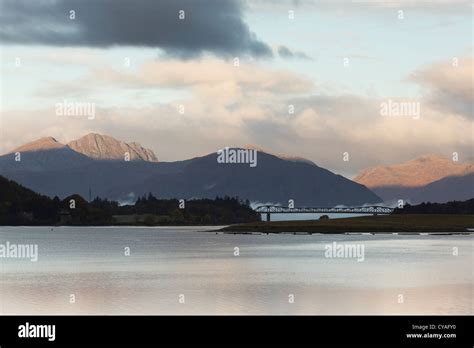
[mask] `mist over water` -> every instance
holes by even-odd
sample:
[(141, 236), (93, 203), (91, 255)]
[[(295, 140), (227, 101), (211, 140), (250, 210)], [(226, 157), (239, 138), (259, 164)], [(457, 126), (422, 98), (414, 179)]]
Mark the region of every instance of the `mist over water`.
[[(22, 259), (0, 258), (0, 313), (5, 314), (469, 314), (473, 312), (472, 293), (473, 236), (395, 235), (259, 235), (217, 234), (204, 227), (162, 227), (156, 228), (102, 227), (1, 227), (0, 242), (38, 244), (38, 262)], [(363, 245), (365, 253), (363, 263), (353, 258), (325, 258), (325, 246), (334, 243)], [(124, 256), (124, 248), (130, 248), (130, 256)], [(184, 303), (179, 303), (180, 295), (184, 295)], [(70, 303), (71, 293), (75, 298), (75, 303)], [(457, 248), (458, 256), (453, 255), (453, 248)], [(235, 247), (239, 249), (239, 256), (235, 256)], [(399, 295), (403, 295), (403, 303), (399, 302)], [(289, 295), (295, 299), (290, 304)]]

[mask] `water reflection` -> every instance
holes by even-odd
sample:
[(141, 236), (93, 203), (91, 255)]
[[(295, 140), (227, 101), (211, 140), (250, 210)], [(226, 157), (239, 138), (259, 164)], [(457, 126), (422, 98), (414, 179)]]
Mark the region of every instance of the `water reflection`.
[[(4, 314), (466, 314), (473, 313), (472, 296), (472, 236), (314, 235), (227, 235), (203, 232), (196, 228), (55, 228), (2, 228), (0, 235), (1, 241), (37, 243), (39, 247), (39, 260), (35, 263), (23, 260), (0, 259), (0, 311)], [(324, 246), (334, 241), (341, 243), (362, 243), (365, 247), (364, 262), (341, 258), (324, 258)], [(130, 256), (124, 256), (124, 248), (130, 248)], [(453, 247), (458, 248), (459, 256), (453, 256)], [(240, 256), (234, 256), (235, 247), (239, 248)], [(75, 303), (70, 303), (70, 294), (75, 296)], [(184, 303), (179, 302), (179, 295), (184, 295)]]

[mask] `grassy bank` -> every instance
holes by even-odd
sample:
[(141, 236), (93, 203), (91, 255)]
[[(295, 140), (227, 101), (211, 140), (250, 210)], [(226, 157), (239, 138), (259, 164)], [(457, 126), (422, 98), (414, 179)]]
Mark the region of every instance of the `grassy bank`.
[(226, 227), (221, 231), (228, 232), (266, 232), (270, 233), (293, 232), (332, 233), (357, 232), (464, 232), (469, 228), (474, 228), (474, 215), (427, 214), (395, 214), (393, 215), (369, 216), (324, 220), (287, 221), (261, 222), (239, 224)]

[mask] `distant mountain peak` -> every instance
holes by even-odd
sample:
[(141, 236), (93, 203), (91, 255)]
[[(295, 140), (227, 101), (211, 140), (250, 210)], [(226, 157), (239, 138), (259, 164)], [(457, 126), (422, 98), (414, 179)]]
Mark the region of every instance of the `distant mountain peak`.
[(49, 136), (45, 137), (39, 139), (41, 140), (42, 139), (46, 141), (55, 143), (59, 143), (56, 139), (56, 138)]
[(432, 162), (438, 161), (445, 162), (452, 162), (451, 160), (446, 157), (443, 156), (438, 154), (425, 154), (427, 155), (422, 155), (416, 158), (409, 161), (407, 162), (409, 163), (413, 162), (417, 163)]
[(273, 153), (264, 149), (253, 144), (247, 144), (242, 147), (242, 148), (247, 149), (252, 149), (275, 156), (281, 159), (286, 160), (297, 162), (302, 162), (307, 163), (313, 165), (317, 165), (312, 161), (303, 157), (285, 154), (283, 153)]
[(66, 145), (73, 150), (94, 159), (107, 160), (123, 160), (128, 152), (131, 161), (142, 161), (157, 162), (158, 160), (152, 150), (142, 147), (139, 143), (135, 142), (128, 143), (116, 139), (111, 136), (95, 133), (90, 133), (76, 140), (70, 142)]
[(66, 146), (59, 142), (53, 137), (47, 136), (49, 137), (44, 137), (20, 146), (11, 151), (10, 153), (23, 152), (30, 152), (47, 150), (63, 148)]
[(455, 162), (448, 158), (438, 154), (426, 154), (406, 162), (387, 166), (381, 166), (371, 167), (364, 170), (353, 180), (370, 188), (389, 186), (414, 187), (423, 186), (448, 176), (454, 176), (465, 175), (474, 171), (474, 167), (472, 164)]
[(112, 138), (112, 137), (107, 135), (93, 132), (91, 132), (81, 137), (82, 138)]

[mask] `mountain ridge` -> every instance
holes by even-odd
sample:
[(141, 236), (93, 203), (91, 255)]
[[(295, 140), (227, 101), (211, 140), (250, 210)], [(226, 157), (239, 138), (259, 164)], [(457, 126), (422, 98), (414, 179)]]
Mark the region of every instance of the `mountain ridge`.
[[(21, 155), (26, 160), (16, 163), (10, 155), (0, 157), (0, 173), (37, 192), (51, 196), (65, 197), (72, 194), (79, 194), (87, 198), (91, 189), (95, 196), (123, 201), (132, 200), (149, 192), (160, 198), (190, 199), (195, 198), (213, 198), (217, 196), (239, 197), (257, 202), (266, 202), (270, 201), (286, 205), (291, 198), (298, 206), (361, 205), (367, 203), (378, 203), (382, 200), (366, 187), (318, 166), (311, 162), (283, 159), (277, 156), (258, 151), (258, 164), (254, 169), (247, 163), (219, 163), (217, 152), (183, 161), (171, 162), (128, 161), (121, 160), (107, 161), (86, 156), (67, 146), (56, 149), (26, 152)], [(58, 151), (61, 151), (61, 161), (55, 161)], [(96, 137), (88, 140), (93, 141)]]
[(49, 136), (43, 137), (38, 139), (19, 146), (8, 152), (4, 154), (8, 154), (20, 152), (30, 152), (46, 150), (63, 148), (66, 146), (59, 142), (53, 137)]
[[(0, 156), (0, 173), (42, 194), (64, 196), (76, 193), (86, 196), (90, 188), (101, 197), (122, 200), (129, 200), (150, 192), (160, 197), (173, 198), (212, 198), (216, 196), (238, 196), (258, 202), (273, 202), (286, 205), (291, 198), (299, 206), (357, 205), (402, 199), (414, 203), (424, 201), (443, 202), (449, 199), (454, 200), (474, 198), (472, 177), (474, 165), (469, 163), (456, 163), (441, 155), (431, 154), (421, 156), (401, 164), (371, 167), (361, 172), (353, 181), (319, 166), (313, 162), (300, 157), (269, 153), (253, 145), (237, 146), (228, 149), (255, 149), (258, 155), (258, 166), (254, 169), (243, 163), (218, 163), (216, 152), (182, 161), (170, 162), (159, 162), (137, 142), (126, 143), (109, 136), (91, 133), (64, 145), (52, 137), (44, 137), (23, 145), (4, 156)], [(21, 151), (21, 162), (14, 161), (14, 151)], [(131, 161), (125, 161), (123, 155), (126, 150), (130, 153)]]
[(96, 133), (90, 133), (78, 139), (68, 142), (66, 145), (75, 151), (83, 154), (90, 158), (102, 160), (123, 160), (128, 154), (128, 159), (132, 161), (141, 160), (151, 162), (158, 162), (157, 157), (151, 149), (144, 148), (141, 144), (134, 142), (129, 143), (115, 139), (116, 138), (110, 136)]
[(4, 155), (15, 153), (34, 152), (56, 149), (63, 149), (68, 148), (76, 152), (84, 155), (92, 159), (101, 160), (124, 160), (127, 151), (131, 161), (138, 160), (153, 162), (158, 162), (158, 159), (152, 150), (144, 147), (138, 142), (126, 142), (118, 140), (112, 136), (95, 133), (89, 133), (65, 144), (60, 142), (51, 136), (42, 137), (17, 147), (12, 150), (5, 153)]
[(361, 171), (353, 180), (370, 188), (393, 186), (406, 187), (421, 187), (446, 177), (453, 176), (462, 176), (474, 172), (474, 164), (470, 163), (457, 163), (443, 156), (436, 154), (427, 154), (405, 162), (391, 165), (370, 167)]

